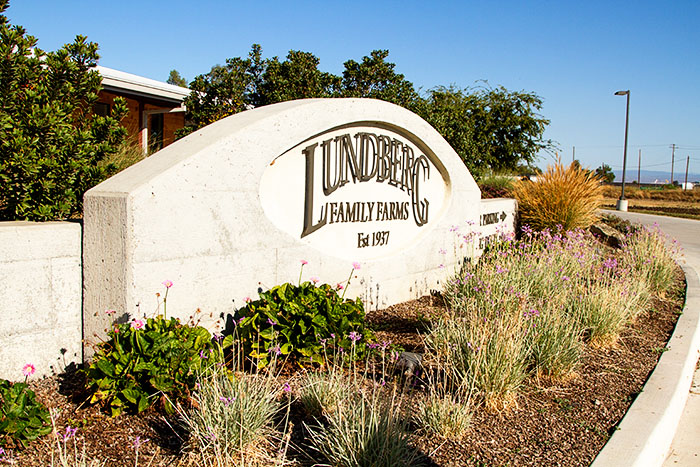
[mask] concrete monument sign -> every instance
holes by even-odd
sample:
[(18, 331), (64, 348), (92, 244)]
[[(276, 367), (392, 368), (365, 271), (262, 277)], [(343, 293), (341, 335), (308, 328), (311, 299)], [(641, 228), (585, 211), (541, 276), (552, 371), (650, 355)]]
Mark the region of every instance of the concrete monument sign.
[(360, 296), (370, 310), (420, 296), (438, 288), (458, 260), (445, 252), (453, 252), (456, 238), (453, 225), (480, 225), (480, 191), (458, 156), (441, 136), (416, 114), (390, 103), (364, 99), (310, 99), (282, 103), (251, 110), (223, 119), (177, 142), (90, 190), (84, 198), (84, 326), (86, 340), (103, 331), (109, 320), (103, 310), (112, 308), (125, 315), (138, 316), (155, 312), (158, 291), (166, 278), (175, 282), (168, 295), (168, 314), (186, 319), (198, 309), (204, 324), (213, 327), (216, 320), (242, 305), (246, 296), (254, 297), (259, 289), (298, 279), (301, 258), (309, 262), (303, 273), (333, 284), (346, 279), (353, 262), (362, 262), (347, 296)]
[(387, 126), (366, 123), (361, 125), (347, 125), (310, 138), (276, 158), (264, 172), (260, 187), (261, 204), (269, 220), (282, 230), (325, 253), (352, 261), (381, 257), (399, 251), (424, 232), (429, 232), (431, 223), (439, 219), (447, 197), (449, 178), (440, 160), (416, 138), (398, 133)]

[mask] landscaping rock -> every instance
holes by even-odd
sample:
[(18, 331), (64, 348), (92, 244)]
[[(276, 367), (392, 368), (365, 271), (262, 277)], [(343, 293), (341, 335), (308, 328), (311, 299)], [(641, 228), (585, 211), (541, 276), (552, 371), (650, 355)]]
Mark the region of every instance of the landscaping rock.
[(624, 234), (613, 228), (603, 223), (597, 223), (589, 227), (590, 232), (598, 237), (605, 243), (610, 246), (614, 248), (620, 248), (624, 240)]
[(422, 365), (422, 361), (423, 355), (418, 353), (410, 352), (402, 352), (399, 357), (397, 364), (397, 368), (402, 371), (403, 375), (409, 378), (420, 375)]

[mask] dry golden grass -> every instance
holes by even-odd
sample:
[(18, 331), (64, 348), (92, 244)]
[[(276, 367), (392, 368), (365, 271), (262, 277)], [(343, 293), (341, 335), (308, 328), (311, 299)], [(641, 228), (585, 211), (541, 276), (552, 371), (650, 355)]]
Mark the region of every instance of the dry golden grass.
[[(668, 201), (693, 202), (700, 202), (700, 189), (696, 190), (683, 190), (679, 188), (649, 189), (641, 189), (638, 187), (627, 185), (625, 189), (625, 198), (630, 199)], [(621, 187), (608, 185), (603, 187), (603, 196), (607, 198), (618, 199), (621, 192)]]
[(598, 209), (603, 201), (602, 190), (599, 178), (592, 173), (572, 164), (566, 167), (559, 162), (552, 166), (548, 166), (546, 171), (533, 182), (527, 181), (518, 182), (513, 189), (513, 195), (518, 201), (521, 223), (537, 230), (554, 227), (560, 225), (566, 230), (588, 227), (598, 219)]
[(109, 176), (115, 175), (117, 173), (142, 160), (146, 157), (137, 140), (133, 139), (128, 139), (122, 143), (118, 150), (104, 159), (100, 164), (108, 168)]

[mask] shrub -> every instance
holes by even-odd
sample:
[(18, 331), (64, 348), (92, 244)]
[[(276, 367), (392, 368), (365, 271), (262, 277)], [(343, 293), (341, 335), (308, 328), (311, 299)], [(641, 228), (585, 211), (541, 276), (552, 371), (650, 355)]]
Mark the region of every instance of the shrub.
[(247, 355), (254, 359), (260, 367), (264, 367), (270, 359), (271, 354), (283, 356), (291, 355), (297, 358), (316, 363), (323, 363), (326, 349), (350, 349), (354, 346), (356, 356), (362, 356), (366, 350), (366, 343), (373, 338), (371, 331), (365, 327), (364, 320), (365, 316), (363, 304), (359, 299), (353, 300), (345, 299), (338, 294), (338, 289), (326, 284), (317, 287), (314, 283), (304, 282), (297, 285), (286, 283), (261, 293), (259, 299), (251, 302), (237, 311), (235, 318), (238, 323), (236, 332)]
[[(92, 105), (96, 101), (101, 82), (100, 74), (93, 69), (97, 62), (97, 44), (89, 42), (82, 36), (77, 36), (75, 41), (54, 52), (47, 53), (36, 47), (37, 39), (27, 35), (22, 27), (12, 26), (4, 15), (0, 15), (0, 53), (3, 57), (0, 75), (0, 183), (0, 220), (48, 220), (66, 218), (81, 211), (83, 193), (106, 177), (107, 170), (97, 163), (115, 151), (127, 132), (118, 122), (126, 113), (126, 103), (121, 99), (116, 100), (110, 117), (93, 116)], [(8, 0), (0, 0), (0, 14), (8, 8)]]
[(560, 162), (552, 166), (548, 166), (547, 170), (534, 181), (522, 181), (514, 185), (513, 194), (518, 202), (520, 222), (537, 230), (542, 230), (546, 228), (553, 228), (559, 225), (566, 230), (577, 228), (586, 228), (595, 222), (598, 216), (597, 212), (602, 200), (602, 189), (598, 178), (591, 172), (572, 164), (565, 168)]
[(506, 175), (489, 174), (478, 181), (478, 184), (482, 194), (482, 198), (493, 198), (508, 197), (514, 185), (514, 178)]
[(221, 348), (212, 344), (210, 333), (202, 326), (184, 325), (174, 318), (167, 319), (160, 315), (145, 321), (133, 319), (130, 323), (115, 324), (108, 334), (109, 340), (99, 345), (92, 361), (86, 371), (87, 387), (95, 391), (90, 403), (101, 402), (110, 408), (111, 416), (117, 416), (126, 410), (140, 412), (153, 404), (159, 392), (166, 396), (163, 401), (166, 411), (173, 412), (171, 400), (187, 399), (196, 381), (196, 372), (223, 360)]
[(51, 432), (50, 414), (44, 405), (36, 400), (35, 393), (28, 388), (26, 383), (13, 383), (0, 378), (0, 446), (6, 446), (11, 444), (18, 444), (25, 447), (32, 441)]

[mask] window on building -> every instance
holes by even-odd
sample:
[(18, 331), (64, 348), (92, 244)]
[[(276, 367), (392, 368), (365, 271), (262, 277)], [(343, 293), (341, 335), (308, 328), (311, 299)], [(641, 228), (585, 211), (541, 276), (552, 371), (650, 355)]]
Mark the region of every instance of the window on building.
[(149, 152), (153, 153), (163, 148), (163, 126), (164, 114), (153, 114), (149, 116)]

